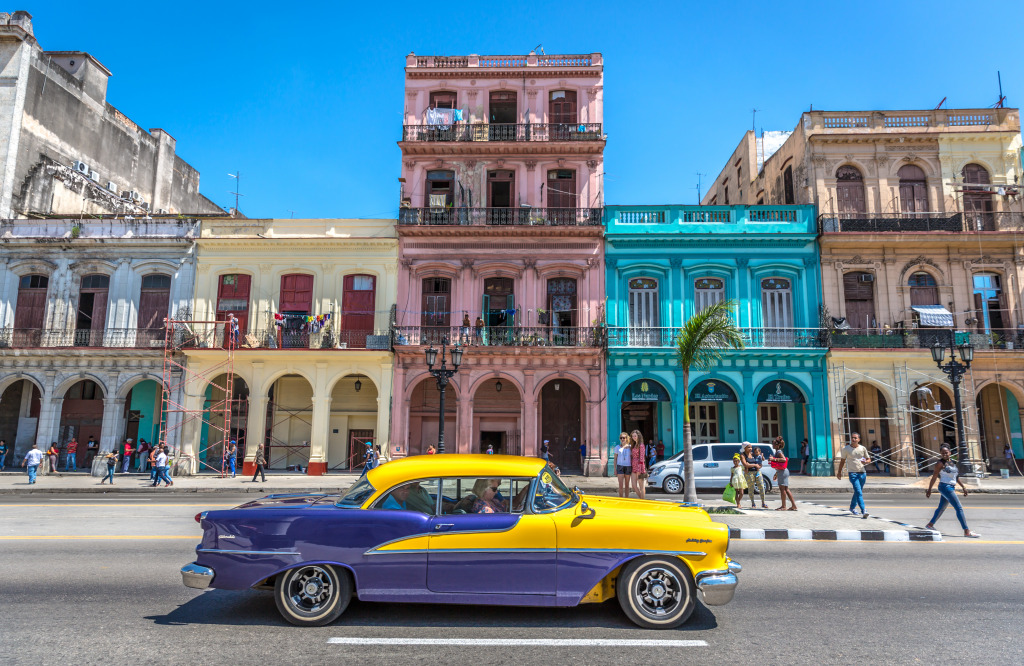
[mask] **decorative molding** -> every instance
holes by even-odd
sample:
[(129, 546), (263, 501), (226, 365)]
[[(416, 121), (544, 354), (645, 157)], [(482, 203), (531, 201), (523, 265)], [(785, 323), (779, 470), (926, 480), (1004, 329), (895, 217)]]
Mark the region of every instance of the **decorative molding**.
[(272, 264), (268, 263), (261, 263), (263, 264), (259, 264), (259, 269), (260, 267), (261, 272), (268, 273), (272, 270), (273, 266)]
[(405, 167), (409, 169), (413, 169), (416, 163), (412, 160), (406, 160), (404, 163)]
[(1004, 262), (996, 259), (989, 255), (986, 254), (979, 257), (969, 260), (972, 265), (982, 264), (986, 264), (1002, 266)]
[(742, 268), (746, 268), (749, 264), (749, 257), (737, 257), (735, 260), (737, 267)]
[(671, 267), (677, 269), (681, 267), (682, 263), (682, 257), (674, 256), (669, 258), (669, 263)]
[(873, 260), (864, 259), (861, 255), (856, 255), (851, 258), (844, 260), (840, 260), (845, 264), (854, 264), (869, 265), (875, 263)]
[(920, 265), (927, 265), (932, 267), (938, 271), (944, 278), (944, 274), (941, 268), (932, 260), (922, 255), (907, 262), (902, 269), (900, 275), (900, 283), (903, 283), (903, 277), (910, 269)]
[(557, 163), (559, 168), (564, 168), (566, 160), (563, 158), (558, 158)]
[(805, 256), (803, 259), (803, 264), (806, 268), (810, 268), (815, 267), (818, 263), (817, 258), (812, 256)]
[(477, 164), (477, 160), (468, 160), (464, 162), (464, 164), (467, 169), (473, 169), (475, 168)]
[(533, 172), (537, 164), (537, 160), (526, 160), (524, 163), (528, 172)]
[(592, 171), (596, 170), (599, 164), (599, 160), (588, 160), (587, 159), (586, 164), (591, 171)]
[(607, 257), (605, 261), (606, 265), (609, 269), (614, 269), (617, 267), (618, 261), (615, 257)]

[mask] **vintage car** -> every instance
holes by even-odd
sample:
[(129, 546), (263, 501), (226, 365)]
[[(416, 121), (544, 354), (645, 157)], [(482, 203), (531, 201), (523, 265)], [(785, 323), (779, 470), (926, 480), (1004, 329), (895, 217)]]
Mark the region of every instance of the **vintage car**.
[(671, 628), (686, 622), (696, 606), (698, 592), (706, 605), (723, 605), (732, 599), (741, 567), (727, 557), (728, 527), (711, 521), (703, 509), (667, 502), (591, 496), (569, 489), (542, 459), (516, 456), (446, 454), (409, 457), (372, 469), (342, 494), (271, 495), (228, 510), (207, 511), (196, 516), (204, 531), (195, 562), (181, 569), (184, 585), (200, 589), (272, 589), (279, 612), (292, 624), (317, 626), (333, 622), (345, 609), (354, 593), (362, 601), (537, 606), (571, 606), (617, 599), (628, 619), (645, 628)]

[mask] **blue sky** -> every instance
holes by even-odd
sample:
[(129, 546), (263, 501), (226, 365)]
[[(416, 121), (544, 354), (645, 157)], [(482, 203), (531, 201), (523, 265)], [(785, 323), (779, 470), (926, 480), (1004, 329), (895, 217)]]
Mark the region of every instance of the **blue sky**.
[(405, 54), (520, 54), (542, 43), (547, 54), (603, 52), (605, 61), (606, 204), (696, 203), (697, 172), (712, 181), (757, 113), (757, 128), (791, 130), (811, 104), (820, 109), (934, 108), (944, 96), (948, 107), (988, 107), (997, 100), (996, 70), (1000, 70), (1008, 105), (1020, 105), (1024, 80), (1024, 2), (1011, 2), (971, 12), (963, 2), (780, 2), (478, 3), (298, 3), (89, 2), (53, 0), (36, 5), (17, 5), (33, 14), (36, 37), (45, 50), (87, 50), (113, 72), (107, 100), (144, 127), (161, 127), (176, 138), (178, 154), (201, 171), (201, 191), (222, 206), (233, 205), (231, 172), (242, 171), (242, 210), (251, 217), (393, 217), (397, 213), (404, 60)]

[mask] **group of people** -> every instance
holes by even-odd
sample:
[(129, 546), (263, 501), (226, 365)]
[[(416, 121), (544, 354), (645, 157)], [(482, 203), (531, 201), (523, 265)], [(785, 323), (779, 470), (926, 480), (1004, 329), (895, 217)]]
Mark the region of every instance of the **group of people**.
[(615, 473), (618, 480), (618, 497), (629, 497), (631, 491), (636, 493), (638, 498), (645, 499), (646, 488), (648, 452), (641, 433), (636, 429), (629, 434), (622, 432), (614, 451)]
[[(729, 485), (733, 491), (736, 507), (740, 509), (744, 491), (749, 489), (750, 508), (756, 508), (755, 499), (755, 491), (760, 498), (761, 508), (768, 509), (765, 499), (764, 481), (761, 470), (767, 463), (775, 472), (775, 483), (779, 488), (781, 504), (777, 511), (797, 511), (796, 502), (789, 487), (790, 483), (789, 461), (784, 451), (786, 442), (780, 435), (772, 441), (772, 450), (766, 459), (760, 446), (755, 446), (748, 442), (744, 442), (741, 451), (733, 456), (733, 465)], [(787, 508), (787, 499), (790, 505)]]

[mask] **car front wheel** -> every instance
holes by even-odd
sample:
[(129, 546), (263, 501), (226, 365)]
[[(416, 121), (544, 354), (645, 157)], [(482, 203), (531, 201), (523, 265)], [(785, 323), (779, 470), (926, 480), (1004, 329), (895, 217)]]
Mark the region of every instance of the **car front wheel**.
[(673, 475), (666, 478), (663, 483), (663, 488), (666, 493), (671, 494), (679, 494), (683, 489), (683, 482), (681, 478)]
[(689, 570), (681, 560), (671, 557), (652, 556), (639, 558), (626, 565), (617, 580), (617, 597), (624, 612), (630, 620), (642, 628), (655, 629), (668, 629), (678, 627), (690, 617), (696, 605), (696, 588)]
[(763, 477), (763, 481), (764, 487), (766, 493), (771, 493), (773, 490), (773, 484), (772, 480), (766, 477)]
[(352, 597), (352, 584), (348, 572), (338, 570), (328, 565), (319, 564), (301, 566), (278, 575), (275, 582), (275, 599), (279, 612), (288, 622), (300, 626), (323, 626), (336, 620), (347, 607)]

